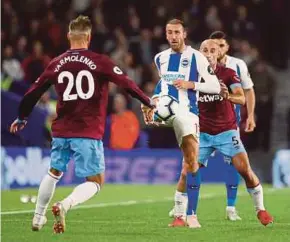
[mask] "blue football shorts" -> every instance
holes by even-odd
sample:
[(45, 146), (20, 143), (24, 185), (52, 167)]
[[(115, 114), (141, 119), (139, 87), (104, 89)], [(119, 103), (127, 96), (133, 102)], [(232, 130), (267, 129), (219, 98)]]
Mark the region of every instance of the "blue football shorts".
[(201, 132), (200, 135), (199, 158), (199, 163), (207, 167), (207, 163), (209, 158), (214, 151), (218, 151), (222, 153), (225, 157), (225, 161), (230, 162), (231, 162), (231, 158), (238, 154), (238, 153), (242, 153), (246, 152), (246, 151), (242, 142), (240, 138), (240, 135), (238, 130), (229, 130), (216, 135), (212, 135), (205, 133)]
[(68, 164), (71, 158), (75, 161), (75, 172), (76, 176), (81, 177), (86, 177), (95, 175), (103, 173), (105, 171), (104, 152), (103, 144), (101, 140), (98, 140), (86, 138), (52, 138), (51, 158), (51, 162), (50, 167), (55, 169), (59, 171), (66, 172)]

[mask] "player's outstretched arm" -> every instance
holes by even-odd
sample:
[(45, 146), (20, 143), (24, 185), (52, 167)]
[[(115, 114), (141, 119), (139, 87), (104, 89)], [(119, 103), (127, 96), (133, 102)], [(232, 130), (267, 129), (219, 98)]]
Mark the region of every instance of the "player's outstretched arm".
[[(206, 82), (194, 82), (194, 90), (199, 91), (205, 93), (214, 94), (218, 94), (221, 92), (221, 88), (218, 80), (214, 72), (205, 56), (203, 54), (199, 53), (200, 54), (196, 55), (197, 59), (196, 58), (198, 72), (205, 81)], [(193, 81), (195, 80), (190, 80)]]
[(147, 96), (145, 94), (137, 85), (134, 81), (130, 79), (127, 75), (123, 73), (123, 71), (110, 60), (107, 56), (103, 56), (103, 66), (102, 70), (105, 75), (109, 79), (107, 80), (113, 82), (117, 85), (123, 88), (133, 97), (137, 99), (146, 106), (152, 108), (154, 108), (154, 102)]
[(27, 123), (27, 119), (36, 104), (45, 91), (49, 90), (48, 89), (52, 84), (50, 80), (49, 80), (51, 72), (50, 72), (48, 68), (44, 71), (44, 72), (35, 82), (29, 89), (24, 96), (20, 103), (18, 111), (18, 118), (12, 123), (10, 127), (10, 131), (11, 133), (15, 133), (23, 129)]

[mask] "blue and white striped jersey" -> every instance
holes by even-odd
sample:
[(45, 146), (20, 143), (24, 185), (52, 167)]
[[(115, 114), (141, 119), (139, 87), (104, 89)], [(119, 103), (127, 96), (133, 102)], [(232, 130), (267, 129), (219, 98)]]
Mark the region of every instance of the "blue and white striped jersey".
[[(194, 49), (190, 46), (186, 46), (185, 50), (181, 53), (176, 53), (170, 48), (157, 54), (154, 59), (157, 68), (159, 72), (160, 80), (156, 86), (154, 96), (159, 95), (170, 95), (179, 100), (180, 108), (198, 115), (198, 91), (201, 91), (209, 93), (219, 93), (220, 87), (218, 80), (209, 65), (209, 63), (202, 53)], [(186, 81), (192, 81), (198, 83), (195, 90), (179, 90), (173, 86), (173, 81), (177, 80), (180, 79)], [(200, 83), (201, 77), (205, 80), (205, 83)]]
[[(234, 70), (240, 78), (242, 87), (244, 89), (249, 89), (253, 87), (254, 85), (249, 73), (246, 63), (241, 59), (231, 56), (226, 55), (226, 61), (225, 65), (226, 67)], [(235, 109), (237, 121), (238, 125), (239, 124), (241, 120), (241, 115), (240, 113), (241, 105), (237, 104), (235, 104)]]

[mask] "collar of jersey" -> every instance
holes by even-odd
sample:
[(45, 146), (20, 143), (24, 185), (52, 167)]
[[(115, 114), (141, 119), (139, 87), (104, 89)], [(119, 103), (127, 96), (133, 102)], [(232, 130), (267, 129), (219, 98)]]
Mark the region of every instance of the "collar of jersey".
[(68, 52), (75, 52), (89, 50), (86, 48), (81, 48), (79, 49), (70, 49), (66, 51)]
[(182, 51), (184, 52), (176, 52), (171, 49), (171, 53), (176, 54), (181, 54), (186, 51), (189, 46), (187, 45), (186, 45), (184, 50)]

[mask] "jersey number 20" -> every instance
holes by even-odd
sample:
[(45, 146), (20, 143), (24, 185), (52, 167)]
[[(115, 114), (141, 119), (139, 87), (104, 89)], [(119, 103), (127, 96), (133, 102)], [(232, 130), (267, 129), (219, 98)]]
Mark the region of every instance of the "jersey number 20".
[[(63, 100), (65, 101), (76, 100), (79, 98), (78, 97), (82, 99), (88, 99), (92, 97), (94, 93), (95, 86), (94, 79), (91, 73), (92, 72), (90, 72), (86, 70), (79, 71), (74, 82), (74, 77), (72, 73), (68, 71), (64, 71), (59, 74), (58, 79), (58, 83), (63, 83), (64, 79), (68, 79), (68, 84), (63, 94)], [(88, 82), (88, 90), (85, 94), (82, 88), (82, 81), (85, 76)], [(72, 89), (75, 84), (77, 93), (75, 94), (71, 94)]]

